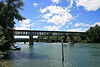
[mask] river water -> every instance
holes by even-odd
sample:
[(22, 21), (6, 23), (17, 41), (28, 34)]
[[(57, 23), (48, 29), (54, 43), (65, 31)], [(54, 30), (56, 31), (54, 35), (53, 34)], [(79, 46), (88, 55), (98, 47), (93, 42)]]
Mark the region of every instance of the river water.
[(100, 43), (80, 43), (70, 44), (64, 43), (63, 47), (64, 49), (64, 66), (62, 64), (62, 50), (61, 45), (62, 47), (61, 43), (34, 43), (34, 45), (29, 45), (29, 43), (23, 44), (25, 43), (15, 43), (21, 47), (21, 50), (17, 51), (9, 51), (9, 53), (8, 58), (0, 60), (0, 67), (96, 67), (100, 67)]

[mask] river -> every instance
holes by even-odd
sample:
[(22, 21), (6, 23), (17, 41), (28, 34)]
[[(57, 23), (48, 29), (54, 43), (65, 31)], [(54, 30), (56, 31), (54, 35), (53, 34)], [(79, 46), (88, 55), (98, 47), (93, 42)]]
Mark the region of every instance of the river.
[[(29, 43), (23, 44), (25, 43), (19, 43), (21, 42), (15, 44), (19, 45), (21, 48), (21, 50), (13, 51), (9, 51), (8, 53), (8, 57), (5, 59), (0, 60), (0, 67), (62, 67), (62, 50), (61, 45), (62, 47), (61, 43), (34, 43), (34, 45), (29, 45)], [(64, 67), (100, 67), (100, 43), (78, 43), (72, 44), (64, 43), (63, 47), (64, 49)]]

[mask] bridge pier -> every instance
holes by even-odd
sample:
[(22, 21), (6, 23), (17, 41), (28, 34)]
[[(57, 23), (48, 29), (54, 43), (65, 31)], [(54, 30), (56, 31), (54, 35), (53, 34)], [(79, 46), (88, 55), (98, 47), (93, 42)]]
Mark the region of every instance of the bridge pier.
[(33, 36), (31, 32), (30, 31), (29, 39), (29, 43), (30, 45), (34, 45), (33, 40)]
[(65, 42), (67, 42), (66, 39), (67, 41), (67, 36), (64, 36), (64, 38), (63, 42), (67, 43)]

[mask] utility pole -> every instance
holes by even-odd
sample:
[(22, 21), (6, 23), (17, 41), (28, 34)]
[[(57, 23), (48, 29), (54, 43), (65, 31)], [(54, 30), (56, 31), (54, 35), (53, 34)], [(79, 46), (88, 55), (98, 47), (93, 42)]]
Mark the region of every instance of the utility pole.
[(30, 31), (31, 29), (31, 20), (30, 22)]
[(70, 24), (69, 26), (69, 33), (70, 31)]
[(63, 38), (61, 42), (62, 44), (62, 67), (64, 67), (64, 54), (63, 43)]

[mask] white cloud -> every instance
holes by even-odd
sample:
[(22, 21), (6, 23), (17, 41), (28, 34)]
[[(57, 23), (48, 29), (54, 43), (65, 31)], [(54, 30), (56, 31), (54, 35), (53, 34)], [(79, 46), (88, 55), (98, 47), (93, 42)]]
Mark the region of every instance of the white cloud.
[(30, 21), (32, 20), (27, 19), (25, 20), (23, 20), (19, 22), (22, 28), (29, 28), (30, 26)]
[(52, 23), (56, 25), (64, 25), (73, 19), (73, 17), (67, 8), (62, 7), (54, 5), (50, 5), (50, 6), (45, 7), (47, 8), (40, 9), (40, 10), (43, 15), (42, 17), (46, 23), (47, 22)]
[(72, 22), (67, 23), (70, 25), (72, 25)]
[(35, 7), (39, 5), (38, 3), (33, 3), (33, 4)]
[(46, 19), (48, 19), (53, 15), (50, 13), (48, 13), (42, 16), (42, 17)]
[[(99, 25), (100, 27), (100, 22), (97, 22), (93, 24), (92, 25), (83, 23), (77, 23), (73, 26), (79, 27), (77, 26), (81, 26), (86, 27), (84, 26), (88, 27), (92, 27), (90, 26), (94, 27), (95, 25)], [(75, 32), (85, 32), (90, 28), (79, 28), (75, 29), (69, 29), (66, 31)], [(68, 28), (67, 26), (66, 28)]]
[(82, 23), (77, 23), (73, 26), (77, 27), (80, 26), (85, 26), (90, 27), (90, 24)]
[(75, 32), (87, 32), (85, 31), (89, 29), (82, 28), (79, 28), (77, 29), (69, 29), (66, 31)]
[(73, 7), (74, 1), (75, 0), (67, 0), (65, 1), (70, 2), (69, 6), (67, 7), (68, 9)]
[(21, 23), (29, 24), (31, 20), (30, 19), (26, 19), (18, 22)]
[(26, 20), (19, 21), (19, 26), (17, 27), (15, 27), (15, 29), (20, 30), (29, 30), (31, 25), (32, 26), (36, 23), (29, 23), (32, 21), (29, 19), (24, 19)]
[(94, 27), (96, 25), (100, 26), (100, 22), (97, 22), (92, 25), (90, 25)]
[(47, 20), (47, 22), (53, 23), (57, 25), (65, 25), (66, 23), (67, 22), (68, 22), (70, 18), (68, 18), (68, 17), (63, 15), (63, 16), (58, 15), (54, 15), (53, 17)]
[(50, 0), (54, 3), (60, 3), (60, 0)]
[(31, 30), (29, 28), (19, 27), (15, 27), (16, 30)]
[(83, 7), (88, 11), (95, 11), (99, 9), (100, 7), (100, 0), (76, 0), (77, 7), (78, 6), (82, 6)]
[(41, 9), (40, 7), (40, 12), (43, 13), (47, 12), (47, 8)]
[(46, 26), (44, 27), (45, 29), (57, 31), (60, 30), (61, 26), (54, 26), (48, 25), (50, 26)]

